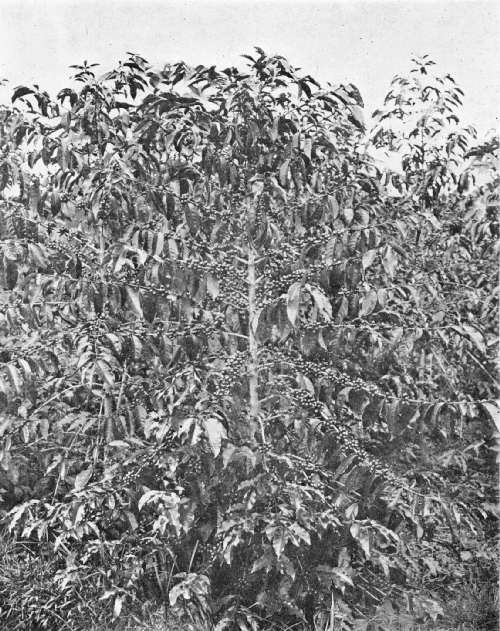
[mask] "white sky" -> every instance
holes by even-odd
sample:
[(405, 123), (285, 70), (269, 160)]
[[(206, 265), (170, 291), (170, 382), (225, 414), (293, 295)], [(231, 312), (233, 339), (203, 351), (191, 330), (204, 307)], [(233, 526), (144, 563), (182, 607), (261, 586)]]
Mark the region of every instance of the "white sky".
[[(187, 0), (65, 0), (0, 0), (0, 78), (9, 78), (10, 89), (16, 85), (37, 83), (53, 95), (68, 83), (69, 65), (86, 60), (100, 63), (103, 72), (111, 68), (128, 51), (139, 53), (155, 64), (182, 60), (195, 64), (240, 65), (239, 54), (251, 53), (255, 44), (267, 52), (281, 54), (320, 80), (355, 83), (362, 93), (369, 113), (381, 103), (393, 76), (408, 69), (411, 55), (429, 53), (442, 71), (451, 73), (466, 93), (464, 123), (475, 123), (481, 133), (499, 125), (500, 95), (500, 0), (395, 0), (390, 2), (363, 0), (293, 2), (289, 1)], [(6, 102), (9, 92), (0, 89), (0, 101)]]

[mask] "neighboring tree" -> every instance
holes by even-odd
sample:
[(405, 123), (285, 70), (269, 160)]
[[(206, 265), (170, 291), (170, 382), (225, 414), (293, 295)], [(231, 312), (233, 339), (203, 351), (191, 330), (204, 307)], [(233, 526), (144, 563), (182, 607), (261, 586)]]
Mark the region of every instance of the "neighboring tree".
[[(0, 396), (5, 526), (34, 554), (50, 559), (52, 571), (38, 589), (1, 591), (0, 616), (14, 628), (81, 626), (108, 613), (113, 619), (146, 603), (163, 604), (190, 628), (257, 629), (303, 621), (366, 629), (371, 616), (380, 621), (435, 618), (441, 613), (438, 595), (428, 588), (430, 580), (463, 579), (467, 562), (494, 559), (490, 546), (494, 523), (490, 417), (495, 415), (496, 290), (494, 245), (498, 230), (494, 146), (472, 148), (473, 130), (447, 132), (444, 125), (456, 122), (460, 91), (449, 78), (433, 89), (398, 78), (379, 120), (402, 119), (400, 131), (380, 126), (366, 136), (359, 91), (352, 85), (323, 87), (281, 58), (256, 50), (245, 71), (173, 64), (156, 73), (138, 54), (97, 80), (93, 65), (74, 66), (79, 89), (62, 89), (56, 102), (37, 88), (17, 87), (12, 98), (23, 108), (3, 108), (0, 124), (2, 150), (0, 228), (3, 249)], [(402, 175), (380, 172), (366, 146), (384, 146), (404, 154)], [(471, 157), (492, 168), (479, 187), (472, 181), (478, 169)], [(413, 114), (424, 103), (428, 109), (412, 128)], [(428, 60), (416, 66), (417, 74), (427, 77)]]

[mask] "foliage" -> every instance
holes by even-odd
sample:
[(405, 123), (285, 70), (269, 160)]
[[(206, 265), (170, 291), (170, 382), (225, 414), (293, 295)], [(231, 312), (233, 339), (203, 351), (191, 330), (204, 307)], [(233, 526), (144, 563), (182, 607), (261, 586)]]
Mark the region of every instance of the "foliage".
[[(156, 72), (136, 54), (98, 79), (93, 64), (74, 66), (76, 87), (62, 89), (55, 101), (36, 87), (16, 87), (12, 107), (1, 109), (1, 311), (0, 426), (4, 524), (11, 536), (54, 564), (48, 582), (55, 594), (31, 628), (77, 627), (94, 597), (105, 615), (117, 621), (151, 603), (161, 604), (187, 628), (243, 629), (282, 628), (297, 623), (366, 630), (380, 611), (425, 622), (441, 616), (440, 597), (476, 563), (492, 564), (495, 521), (491, 419), (495, 417), (496, 282), (495, 246), (498, 233), (497, 144), (476, 145), (474, 129), (459, 129), (460, 90), (449, 76), (428, 84), (431, 62), (417, 59), (409, 79), (397, 77), (371, 131), (365, 131), (362, 99), (355, 85), (322, 86), (280, 57), (257, 50), (244, 71), (173, 63)], [(0, 605), (9, 628), (24, 628), (26, 611), (36, 611), (38, 595), (16, 609)], [(369, 155), (378, 146), (402, 155), (401, 173), (387, 172)]]

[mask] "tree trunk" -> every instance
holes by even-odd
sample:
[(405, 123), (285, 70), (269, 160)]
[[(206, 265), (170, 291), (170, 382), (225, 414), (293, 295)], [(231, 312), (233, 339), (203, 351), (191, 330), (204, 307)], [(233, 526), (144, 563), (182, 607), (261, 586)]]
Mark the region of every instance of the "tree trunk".
[(250, 428), (254, 433), (257, 426), (259, 410), (258, 387), (258, 343), (256, 337), (257, 312), (256, 295), (256, 278), (255, 263), (256, 253), (252, 246), (249, 246), (247, 268), (248, 298), (248, 336), (249, 360), (248, 364), (249, 388), (249, 410), (248, 417)]

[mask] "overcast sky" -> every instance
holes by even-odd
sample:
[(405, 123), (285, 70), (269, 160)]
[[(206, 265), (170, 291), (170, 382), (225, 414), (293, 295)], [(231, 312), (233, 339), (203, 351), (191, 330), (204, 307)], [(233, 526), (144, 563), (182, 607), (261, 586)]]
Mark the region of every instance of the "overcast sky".
[[(397, 0), (390, 2), (363, 0), (294, 2), (287, 0), (276, 1), (200, 0), (77, 0), (0, 0), (0, 78), (8, 78), (10, 86), (36, 83), (53, 94), (66, 84), (70, 73), (68, 65), (86, 60), (102, 63), (102, 71), (108, 70), (128, 51), (137, 52), (155, 64), (182, 60), (196, 64), (239, 65), (239, 54), (250, 53), (255, 44), (270, 53), (279, 53), (317, 78), (334, 82), (353, 82), (359, 87), (370, 113), (380, 104), (393, 76), (407, 70), (412, 55), (430, 54), (438, 63), (440, 69), (453, 75), (466, 93), (464, 122), (476, 124), (481, 133), (499, 125), (500, 87), (500, 0), (412, 0)], [(0, 90), (0, 100), (5, 102), (8, 97), (6, 90)]]

